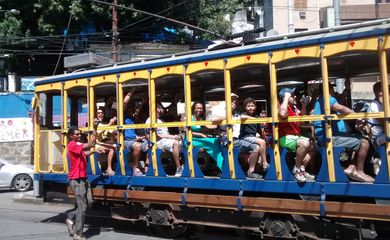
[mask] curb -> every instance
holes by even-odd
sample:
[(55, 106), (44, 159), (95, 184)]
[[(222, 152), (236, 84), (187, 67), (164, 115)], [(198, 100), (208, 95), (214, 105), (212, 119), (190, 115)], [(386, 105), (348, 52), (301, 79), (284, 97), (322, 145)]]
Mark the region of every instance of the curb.
[(14, 202), (25, 203), (42, 204), (44, 203), (43, 198), (35, 197), (30, 193), (16, 193), (12, 198)]

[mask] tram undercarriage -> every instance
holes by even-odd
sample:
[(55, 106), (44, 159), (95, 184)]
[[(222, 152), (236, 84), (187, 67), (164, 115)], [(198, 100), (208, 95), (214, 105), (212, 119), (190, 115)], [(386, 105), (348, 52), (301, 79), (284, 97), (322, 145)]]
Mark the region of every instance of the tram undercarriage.
[[(344, 202), (327, 202), (294, 199), (216, 195), (211, 195), (188, 193), (130, 190), (93, 188), (92, 192), (95, 204), (98, 208), (110, 206), (111, 217), (118, 220), (145, 222), (152, 232), (160, 236), (169, 237), (176, 237), (185, 233), (188, 228), (195, 226), (209, 226), (213, 227), (235, 229), (238, 234), (246, 238), (257, 239), (384, 239), (377, 234), (385, 231), (390, 214), (388, 206), (375, 204)], [(73, 197), (70, 189), (68, 187), (68, 196)]]

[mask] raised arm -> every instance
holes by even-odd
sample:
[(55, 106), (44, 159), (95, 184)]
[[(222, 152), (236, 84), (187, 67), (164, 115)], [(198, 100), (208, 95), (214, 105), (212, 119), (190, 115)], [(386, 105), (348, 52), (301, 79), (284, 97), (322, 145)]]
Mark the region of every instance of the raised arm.
[(93, 147), (95, 146), (96, 142), (96, 138), (98, 122), (97, 120), (94, 120), (93, 125), (93, 131), (91, 136), (87, 143), (84, 143), (83, 146), (83, 150), (88, 150)]
[(129, 102), (135, 90), (133, 87), (126, 95), (123, 101), (123, 105), (124, 109), (126, 109)]
[(290, 96), (291, 98), (291, 93), (287, 92), (286, 92), (284, 96), (282, 104), (279, 106), (279, 110), (278, 113), (280, 118), (285, 119), (288, 117), (288, 103)]

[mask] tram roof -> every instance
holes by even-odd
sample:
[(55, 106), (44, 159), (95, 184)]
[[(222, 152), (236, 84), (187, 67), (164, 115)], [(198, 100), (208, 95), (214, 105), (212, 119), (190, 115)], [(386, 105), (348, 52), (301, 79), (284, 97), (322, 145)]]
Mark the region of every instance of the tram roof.
[(118, 63), (113, 65), (96, 69), (51, 76), (42, 78), (35, 82), (34, 85), (40, 85), (49, 83), (60, 82), (75, 79), (88, 78), (96, 76), (114, 74), (118, 73), (148, 69), (160, 67), (171, 66), (196, 62), (207, 61), (217, 59), (221, 59), (239, 55), (244, 55), (290, 48), (327, 43), (352, 39), (356, 39), (374, 36), (384, 35), (390, 33), (390, 18), (366, 22), (310, 31), (268, 37), (262, 38), (258, 38), (254, 44), (247, 45), (215, 50), (206, 49), (183, 53), (179, 53), (175, 55), (166, 55), (160, 57), (131, 62)]

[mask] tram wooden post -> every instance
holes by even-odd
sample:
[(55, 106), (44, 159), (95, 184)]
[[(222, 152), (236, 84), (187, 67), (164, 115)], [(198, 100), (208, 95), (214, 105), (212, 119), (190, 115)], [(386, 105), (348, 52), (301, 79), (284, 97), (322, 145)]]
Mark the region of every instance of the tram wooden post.
[(386, 149), (388, 176), (390, 176), (390, 164), (389, 159), (390, 147), (390, 143), (388, 139), (390, 135), (390, 123), (389, 119), (390, 115), (390, 104), (388, 100), (390, 96), (389, 95), (389, 88), (387, 64), (387, 60), (386, 51), (383, 47), (383, 37), (379, 37), (378, 44), (378, 50), (380, 66), (380, 73), (382, 88), (384, 111), (384, 115), (385, 119), (384, 124), (386, 136)]
[(152, 72), (150, 69), (149, 74), (148, 81), (149, 89), (150, 109), (150, 138), (153, 143), (151, 151), (152, 153), (152, 161), (154, 173), (154, 177), (159, 175), (158, 170), (157, 160), (156, 151), (157, 147), (156, 124), (157, 120), (156, 119), (156, 107), (155, 86), (155, 80), (151, 77)]
[(123, 83), (120, 82), (120, 76), (121, 75), (117, 74), (116, 88), (117, 92), (117, 126), (118, 126), (122, 127), (120, 129), (117, 127), (118, 133), (118, 137), (120, 145), (119, 152), (119, 158), (121, 173), (123, 175), (125, 175), (124, 157), (123, 153), (124, 147), (124, 134), (123, 130), (124, 118), (124, 113), (122, 113), (126, 110), (123, 108), (123, 98), (124, 100), (123, 93)]
[(36, 93), (34, 95), (32, 106), (33, 104), (34, 114), (34, 123), (33, 121), (34, 126), (33, 126), (35, 142), (34, 140), (34, 172), (37, 173), (39, 172), (39, 164), (40, 160), (39, 155), (39, 147), (40, 141), (38, 141), (40, 132), (39, 115), (39, 110), (40, 112), (39, 105), (40, 107), (39, 101), (40, 103), (39, 95), (40, 94)]
[[(67, 114), (67, 102), (65, 107), (65, 93), (67, 99), (67, 93), (64, 88), (65, 83), (63, 81), (61, 84), (61, 112), (62, 116), (61, 127), (61, 143), (63, 147), (62, 148), (62, 155), (64, 172), (67, 173), (69, 169), (67, 158), (67, 146), (68, 142), (67, 133), (66, 129), (68, 129)], [(66, 111), (65, 109), (66, 107)]]
[(191, 82), (190, 77), (191, 76), (186, 73), (187, 68), (188, 67), (184, 66), (184, 74), (183, 72), (184, 77), (184, 81), (185, 101), (185, 106), (186, 126), (186, 130), (187, 148), (187, 152), (190, 175), (192, 177), (196, 176), (195, 175), (194, 166), (194, 157), (192, 154), (193, 149), (192, 142), (192, 130), (191, 125), (192, 127), (191, 115), (192, 117), (191, 108)]
[[(90, 131), (94, 121), (95, 111), (95, 94), (94, 87), (89, 85), (91, 80), (89, 77), (87, 80), (87, 100), (89, 108), (88, 109), (89, 122), (88, 126), (88, 130)], [(95, 158), (94, 154), (91, 154), (90, 157), (90, 162), (92, 174), (95, 175), (96, 173), (96, 169), (95, 162), (94, 158)]]
[(326, 132), (325, 146), (326, 150), (327, 160), (329, 179), (330, 182), (335, 182), (335, 174), (334, 165), (333, 150), (332, 135), (331, 120), (329, 119), (331, 112), (330, 105), (329, 84), (328, 73), (327, 60), (324, 56), (324, 48), (325, 47), (321, 46), (320, 51), (321, 67), (323, 83), (322, 85), (324, 108), (325, 120), (324, 118), (325, 124), (325, 128), (326, 129), (322, 130)]
[(229, 145), (228, 143), (228, 161), (230, 172), (230, 177), (233, 179), (237, 178), (236, 177), (235, 169), (234, 167), (233, 144), (233, 140), (232, 119), (231, 98), (231, 79), (230, 70), (226, 69), (227, 60), (224, 60), (224, 82), (225, 92), (226, 114), (226, 120), (227, 128), (226, 128)]
[(272, 61), (272, 53), (270, 53), (269, 56), (269, 60), (268, 65), (269, 63), (270, 84), (271, 104), (272, 123), (273, 127), (273, 149), (275, 166), (276, 170), (276, 174), (277, 180), (282, 180), (282, 169), (280, 159), (280, 153), (278, 141), (279, 140), (278, 127), (277, 123), (278, 121), (278, 106), (277, 88), (276, 69), (275, 65)]

